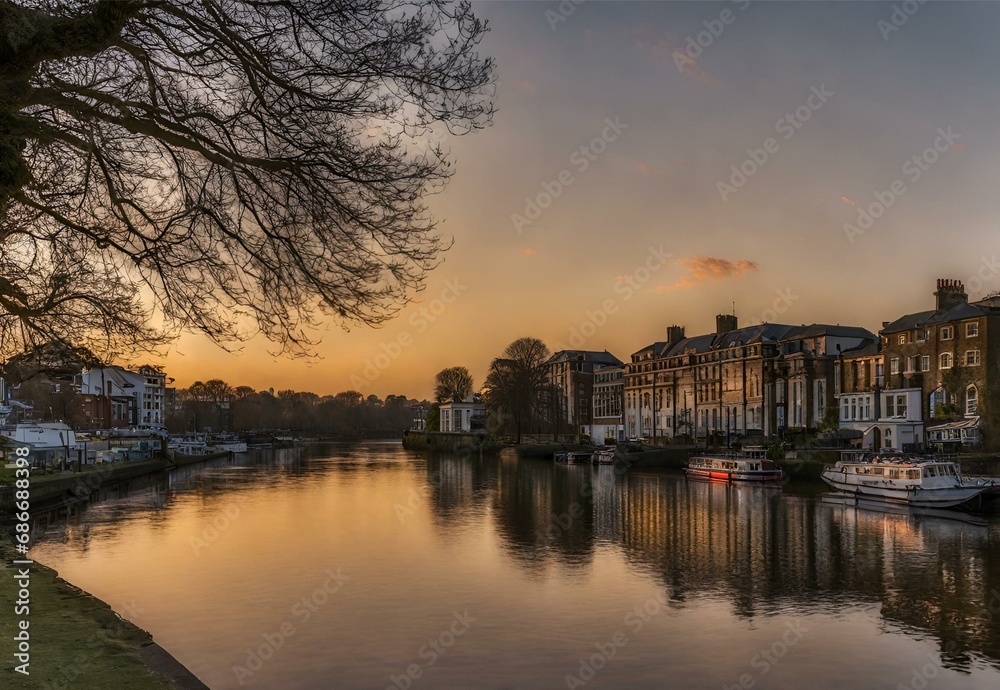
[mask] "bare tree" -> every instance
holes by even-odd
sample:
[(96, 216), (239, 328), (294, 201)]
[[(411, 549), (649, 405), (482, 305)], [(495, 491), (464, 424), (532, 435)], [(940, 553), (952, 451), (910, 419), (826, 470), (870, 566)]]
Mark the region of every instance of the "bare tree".
[(493, 63), (475, 52), (486, 28), (465, 2), (390, 0), (0, 0), (0, 357), (58, 337), (69, 337), (101, 354), (155, 345), (181, 327), (201, 331), (223, 346), (260, 331), (288, 355), (310, 352), (309, 329), (328, 317), (342, 325), (383, 323), (417, 290), (447, 244), (437, 232), (423, 200), (452, 174), (440, 142), (444, 129), (457, 134), (484, 126), (492, 116)]
[(513, 422), (518, 444), (525, 428), (529, 425), (544, 406), (548, 387), (543, 364), (550, 356), (549, 350), (540, 339), (526, 337), (516, 340), (505, 349), (504, 356), (493, 360), (485, 384), (487, 405), (494, 414), (500, 414), (510, 418)]
[(435, 402), (439, 404), (450, 402), (460, 402), (472, 394), (474, 384), (472, 376), (466, 367), (449, 367), (439, 372), (435, 378)]

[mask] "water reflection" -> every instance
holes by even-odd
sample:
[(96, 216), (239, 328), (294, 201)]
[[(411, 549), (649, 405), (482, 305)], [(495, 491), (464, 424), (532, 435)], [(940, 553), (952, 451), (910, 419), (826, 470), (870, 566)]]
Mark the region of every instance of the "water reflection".
[(781, 489), (688, 481), (682, 476), (667, 473), (617, 472), (611, 467), (568, 466), (538, 461), (484, 460), (441, 456), (428, 459), (426, 480), (440, 524), (445, 527), (469, 511), (478, 512), (491, 495), (496, 530), (512, 560), (528, 573), (541, 578), (553, 562), (568, 571), (586, 572), (600, 543), (618, 546), (631, 566), (659, 578), (672, 600), (683, 601), (691, 594), (722, 596), (730, 602), (733, 614), (746, 620), (792, 608), (833, 613), (865, 604), (880, 605), (884, 624), (935, 638), (946, 668), (969, 669), (977, 656), (1000, 668), (1000, 523), (891, 513), (783, 494)]
[[(760, 688), (904, 687), (936, 647), (943, 667), (938, 686), (966, 690), (997, 687), (1000, 672), (1000, 521), (976, 523), (869, 511), (771, 487), (738, 487), (687, 481), (682, 475), (498, 458), (414, 455), (393, 444), (364, 444), (253, 454), (236, 462), (178, 469), (146, 487), (56, 518), (33, 555), (121, 611), (134, 599), (143, 610), (139, 624), (213, 688), (386, 688), (412, 663), (424, 663), (419, 651), (465, 609), (478, 621), (413, 688), (556, 688), (617, 631), (628, 632), (629, 643), (586, 688), (729, 688), (747, 672)], [(259, 673), (243, 685), (231, 670), (290, 616), (291, 607), (340, 567), (350, 580)], [(811, 630), (766, 677), (753, 663), (759, 651), (775, 644), (789, 624)], [(636, 605), (666, 599), (666, 610), (637, 631), (625, 621)]]

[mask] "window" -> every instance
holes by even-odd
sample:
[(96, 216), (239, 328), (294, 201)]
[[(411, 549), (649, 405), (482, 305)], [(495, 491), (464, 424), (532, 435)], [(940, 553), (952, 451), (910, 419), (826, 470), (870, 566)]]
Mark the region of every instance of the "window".
[(899, 358), (892, 358), (890, 361), (890, 370), (891, 374), (899, 374), (899, 362), (900, 364)]
[(939, 367), (942, 369), (948, 369), (952, 367), (953, 358), (951, 353), (945, 353), (940, 354), (940, 362)]
[(923, 355), (921, 358), (921, 371), (925, 372), (930, 370), (930, 355)]
[(940, 330), (941, 340), (949, 340), (953, 339), (953, 327), (949, 326), (942, 326)]
[(975, 385), (970, 385), (966, 391), (966, 415), (975, 415), (977, 411), (978, 395), (978, 391)]
[(979, 334), (979, 326), (978, 322), (966, 323), (966, 337), (969, 338), (977, 337)]
[(923, 328), (918, 328), (916, 331), (916, 339), (918, 342), (922, 342), (926, 341), (927, 337), (927, 329)]
[(906, 417), (907, 413), (907, 401), (905, 395), (898, 395), (896, 401), (896, 416), (902, 417)]
[(980, 366), (980, 350), (968, 350), (965, 354), (965, 366)]
[(891, 417), (895, 416), (895, 395), (888, 395), (886, 398), (886, 412), (885, 410), (886, 417)]

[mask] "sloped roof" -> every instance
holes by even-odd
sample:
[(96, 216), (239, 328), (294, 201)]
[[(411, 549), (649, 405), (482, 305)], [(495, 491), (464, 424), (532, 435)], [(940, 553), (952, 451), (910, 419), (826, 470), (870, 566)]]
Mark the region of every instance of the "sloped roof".
[(623, 362), (609, 352), (605, 351), (567, 350), (563, 350), (553, 354), (545, 363), (548, 364), (567, 361), (582, 361), (597, 364), (622, 366)]
[(911, 330), (918, 327), (978, 317), (996, 313), (1000, 310), (992, 300), (983, 300), (976, 303), (959, 303), (946, 310), (933, 310), (904, 315), (895, 321), (884, 324), (881, 333), (888, 334)]

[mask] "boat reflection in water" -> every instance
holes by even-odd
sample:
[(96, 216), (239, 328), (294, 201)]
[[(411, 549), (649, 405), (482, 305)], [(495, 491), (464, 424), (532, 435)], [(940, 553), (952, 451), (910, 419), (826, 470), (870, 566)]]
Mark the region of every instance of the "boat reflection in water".
[[(31, 554), (127, 616), (126, 603), (142, 608), (138, 623), (214, 690), (241, 688), (399, 688), (413, 663), (422, 676), (410, 684), (418, 688), (537, 689), (580, 687), (566, 679), (590, 675), (582, 665), (601, 649), (615, 652), (585, 684), (587, 690), (740, 687), (816, 689), (926, 687), (971, 690), (1000, 688), (1000, 521), (940, 519), (933, 514), (881, 512), (761, 485), (689, 481), (679, 473), (627, 471), (608, 465), (569, 467), (548, 460), (412, 454), (391, 443), (306, 449), (308, 457), (288, 463), (219, 466), (201, 473), (189, 468), (152, 500), (119, 500), (93, 506), (52, 529)], [(244, 685), (232, 670), (287, 620), (295, 633)], [(349, 579), (307, 622), (293, 615), (292, 606), (340, 568)], [(430, 666), (420, 651), (465, 612), (476, 621)], [(628, 644), (608, 647), (620, 632)]]

